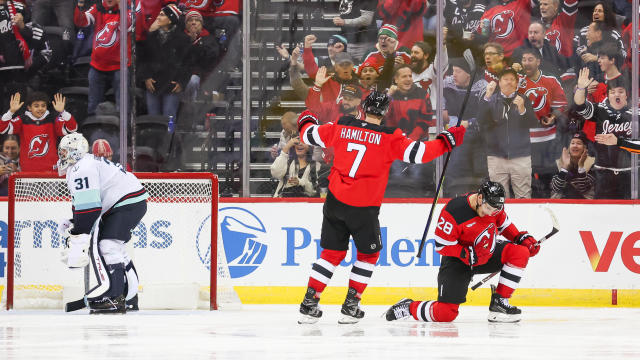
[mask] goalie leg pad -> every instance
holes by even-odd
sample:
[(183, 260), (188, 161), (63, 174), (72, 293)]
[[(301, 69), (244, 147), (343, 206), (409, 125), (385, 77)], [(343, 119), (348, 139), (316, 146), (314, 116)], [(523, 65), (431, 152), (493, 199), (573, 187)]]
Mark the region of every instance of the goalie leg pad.
[(102, 256), (103, 256), (107, 265), (116, 264), (125, 263), (124, 248), (125, 246), (123, 241), (115, 239), (101, 239), (99, 242), (99, 248)]

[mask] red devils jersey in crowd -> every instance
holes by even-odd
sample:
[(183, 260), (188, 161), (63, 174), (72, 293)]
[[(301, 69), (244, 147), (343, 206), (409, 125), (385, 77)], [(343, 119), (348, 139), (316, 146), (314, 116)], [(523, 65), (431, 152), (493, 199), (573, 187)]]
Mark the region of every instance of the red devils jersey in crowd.
[(418, 140), (428, 133), (429, 126), (435, 126), (435, 122), (434, 115), (429, 95), (425, 89), (413, 85), (411, 89), (406, 93), (402, 93), (397, 90), (392, 96), (393, 100), (389, 107), (389, 111), (385, 118), (385, 126), (399, 128), (413, 140)]
[(496, 5), (487, 10), (481, 19), (477, 32), (482, 34), (482, 24), (485, 19), (489, 20), (489, 33), (490, 31), (489, 41), (500, 43), (504, 49), (504, 56), (510, 57), (514, 49), (521, 45), (524, 39), (527, 38), (531, 17), (532, 0), (514, 0), (504, 4)]
[[(554, 109), (563, 113), (568, 105), (565, 94), (560, 84), (556, 78), (552, 76), (547, 76), (542, 74), (535, 80), (528, 77), (520, 77), (518, 93), (528, 97), (531, 103), (536, 116), (539, 120), (550, 115)], [(556, 130), (556, 124), (549, 127), (539, 128), (531, 128), (530, 131), (531, 142), (538, 142), (547, 141), (555, 138)]]
[[(320, 88), (314, 86), (309, 89), (307, 97), (305, 100), (305, 104), (309, 110), (316, 114), (320, 123), (323, 124), (329, 122), (336, 122), (343, 116), (348, 115), (341, 112), (340, 105), (342, 101), (342, 97), (338, 98), (336, 103), (332, 101), (328, 102), (321, 102), (321, 93)], [(365, 114), (359, 106), (357, 119), (364, 120)]]
[(54, 171), (53, 167), (56, 163), (58, 159), (56, 140), (61, 137), (77, 130), (77, 124), (73, 116), (66, 111), (56, 116), (48, 111), (40, 118), (36, 118), (27, 110), (24, 116), (18, 116), (11, 118), (10, 113), (3, 114), (0, 124), (0, 134), (18, 134), (20, 137), (20, 166), (22, 171)]
[(423, 41), (423, 23), (422, 18), (426, 11), (426, 1), (422, 0), (405, 0), (401, 1), (395, 0), (383, 0), (378, 2), (378, 8), (379, 14), (384, 23), (397, 25), (398, 31), (398, 35), (399, 47), (406, 47), (410, 48), (418, 41)]
[(348, 205), (361, 207), (366, 206), (380, 206), (382, 201), (388, 180), (389, 168), (394, 160), (400, 160), (410, 163), (426, 163), (446, 152), (447, 148), (445, 141), (439, 138), (435, 140), (423, 142), (413, 141), (403, 135), (401, 129), (393, 129), (365, 122), (350, 116), (344, 116), (336, 123), (329, 123), (321, 125), (306, 123), (300, 130), (300, 140), (309, 145), (320, 146), (324, 148), (333, 146), (335, 153), (334, 161), (329, 177), (329, 189), (338, 200)]
[[(74, 22), (77, 27), (86, 27), (94, 23), (94, 34), (93, 47), (90, 65), (96, 69), (102, 71), (115, 71), (120, 69), (120, 33), (119, 35), (120, 18), (119, 9), (117, 5), (111, 8), (106, 8), (101, 4), (94, 4), (90, 9), (84, 12), (77, 7), (75, 8), (74, 17)], [(144, 29), (144, 17), (142, 13), (140, 2), (136, 0), (136, 18), (137, 28)], [(131, 48), (129, 43), (128, 50), (128, 60), (130, 63), (131, 52)]]
[(478, 216), (476, 212), (469, 203), (469, 194), (451, 199), (443, 209), (438, 219), (435, 231), (436, 250), (443, 256), (460, 257), (463, 248), (473, 247), (478, 259), (477, 266), (487, 263), (494, 251), (496, 243), (496, 236), (500, 235), (512, 241), (519, 232), (515, 225), (511, 222), (504, 209), (494, 216), (489, 215), (482, 217)]
[(558, 14), (551, 24), (546, 30), (545, 37), (549, 41), (552, 46), (556, 47), (558, 53), (566, 57), (571, 57), (574, 55), (573, 48), (574, 31), (578, 8), (578, 0), (564, 0), (564, 1)]

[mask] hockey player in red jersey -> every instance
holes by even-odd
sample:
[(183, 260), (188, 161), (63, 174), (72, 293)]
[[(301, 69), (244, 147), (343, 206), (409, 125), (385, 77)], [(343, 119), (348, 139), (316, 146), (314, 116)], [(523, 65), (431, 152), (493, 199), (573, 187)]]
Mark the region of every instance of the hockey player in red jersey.
[(20, 167), (22, 171), (33, 171), (37, 172), (48, 171), (53, 171), (57, 160), (56, 144), (57, 138), (75, 132), (78, 126), (73, 116), (65, 110), (66, 99), (60, 94), (56, 94), (52, 103), (55, 113), (47, 111), (48, 96), (41, 92), (36, 92), (27, 97), (27, 110), (24, 115), (16, 116), (16, 114), (23, 104), (19, 93), (14, 94), (10, 101), (10, 108), (2, 117), (0, 124), (0, 134), (18, 134), (20, 138)]
[[(534, 256), (541, 250), (538, 242), (526, 232), (519, 231), (509, 218), (504, 210), (505, 191), (501, 184), (493, 181), (485, 181), (477, 192), (452, 199), (441, 212), (435, 232), (436, 249), (442, 256), (441, 264), (438, 276), (438, 301), (414, 301), (410, 299), (403, 299), (388, 309), (385, 315), (388, 322), (411, 316), (417, 320), (429, 322), (451, 322), (457, 317), (459, 305), (465, 302), (469, 284), (473, 275), (501, 271), (499, 284), (491, 299), (488, 321), (493, 322), (516, 322), (520, 320), (521, 310), (509, 304), (509, 299), (518, 285), (530, 257)], [(497, 234), (509, 240), (505, 242), (497, 241)]]
[(453, 127), (439, 134), (435, 140), (422, 142), (409, 139), (398, 129), (383, 127), (381, 123), (392, 99), (386, 94), (372, 91), (362, 103), (366, 116), (364, 121), (351, 116), (344, 116), (335, 123), (320, 125), (315, 115), (309, 111), (303, 112), (298, 119), (300, 140), (309, 145), (325, 147), (334, 146), (335, 156), (329, 179), (329, 190), (323, 210), (323, 221), (321, 233), (321, 245), (323, 249), (319, 259), (313, 264), (307, 291), (300, 307), (301, 317), (299, 323), (316, 323), (323, 313), (318, 306), (320, 295), (330, 280), (336, 267), (345, 258), (349, 243), (349, 236), (353, 237), (357, 253), (357, 259), (350, 272), (349, 289), (341, 310), (343, 316), (338, 322), (342, 324), (355, 323), (364, 316), (364, 311), (360, 309), (359, 302), (372, 274), (382, 247), (378, 214), (388, 179), (389, 168), (395, 159), (411, 163), (426, 163), (462, 144), (465, 128)]

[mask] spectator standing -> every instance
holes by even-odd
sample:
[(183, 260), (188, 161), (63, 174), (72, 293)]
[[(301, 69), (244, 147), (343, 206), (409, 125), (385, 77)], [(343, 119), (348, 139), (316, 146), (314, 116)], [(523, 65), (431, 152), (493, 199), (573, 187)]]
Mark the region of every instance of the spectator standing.
[[(602, 72), (598, 63), (598, 54), (601, 48), (607, 44), (615, 43), (612, 37), (611, 32), (604, 23), (593, 21), (588, 27), (586, 34), (586, 47), (581, 47), (577, 49), (573, 59), (574, 68), (579, 69), (586, 67), (588, 67), (591, 75), (595, 78), (602, 76)], [(589, 93), (592, 93), (596, 89), (598, 82), (594, 82), (590, 84)]]
[[(358, 67), (365, 63), (370, 64), (377, 68), (378, 73), (382, 73), (385, 62), (387, 58), (392, 57), (397, 64), (409, 64), (411, 61), (410, 50), (405, 47), (399, 48), (398, 35), (398, 29), (396, 26), (388, 24), (384, 24), (378, 32), (378, 40), (374, 49), (370, 49), (363, 57), (361, 63)], [(358, 68), (356, 72), (360, 72), (360, 69)]]
[(557, 50), (559, 54), (567, 58), (573, 57), (573, 45), (574, 31), (578, 8), (578, 0), (563, 0), (561, 5), (559, 0), (539, 0), (541, 20), (545, 27), (545, 39), (549, 41)]
[(191, 42), (187, 50), (185, 57), (184, 64), (189, 67), (190, 78), (184, 92), (187, 99), (195, 100), (200, 92), (201, 84), (205, 84), (208, 77), (214, 69), (217, 64), (220, 51), (218, 41), (203, 26), (203, 17), (197, 10), (190, 10), (185, 16), (185, 34), (190, 38)]
[[(474, 79), (471, 91), (461, 123), (467, 130), (465, 134), (465, 146), (461, 147), (451, 154), (444, 185), (445, 196), (452, 197), (473, 191), (482, 180), (488, 176), (487, 169), (487, 160), (486, 145), (477, 120), (480, 99), (487, 87), (487, 83), (484, 78)], [(461, 58), (453, 58), (450, 62), (452, 70), (452, 75), (445, 77), (443, 82), (444, 116), (449, 119), (449, 127), (457, 124), (462, 105), (471, 77), (471, 71), (467, 62)]]
[(497, 83), (499, 79), (499, 75), (503, 70), (507, 68), (507, 64), (505, 59), (503, 46), (498, 43), (490, 42), (483, 45), (483, 55), (485, 64), (484, 77), (488, 84), (492, 81)]
[(476, 34), (476, 30), (480, 27), (480, 19), (486, 10), (487, 0), (447, 0), (444, 11), (445, 25), (448, 30), (448, 35), (446, 40), (448, 45), (449, 55), (453, 57), (461, 57), (464, 50), (468, 48), (478, 48), (479, 45), (475, 38)]
[(305, 36), (304, 42), (303, 61), (305, 71), (310, 78), (314, 79), (319, 68), (323, 66), (329, 69), (333, 69), (335, 64), (335, 55), (341, 52), (347, 52), (348, 41), (343, 35), (332, 35), (327, 43), (327, 50), (328, 56), (316, 57), (313, 52), (312, 46), (317, 40), (316, 36), (312, 34), (309, 35)]
[(176, 116), (180, 99), (180, 95), (187, 83), (190, 76), (185, 59), (188, 49), (191, 43), (190, 38), (177, 27), (181, 14), (177, 6), (173, 4), (169, 4), (162, 9), (153, 25), (140, 55), (140, 77), (145, 80), (147, 108), (149, 114), (154, 115)]
[(479, 105), (479, 124), (487, 145), (487, 161), (490, 180), (501, 183), (506, 191), (507, 197), (511, 197), (509, 187), (513, 188), (514, 198), (531, 198), (531, 149), (529, 128), (537, 127), (539, 123), (528, 98), (517, 94), (518, 82), (518, 76), (514, 69), (506, 69), (500, 74), (498, 84), (491, 82), (487, 85), (486, 93), (481, 99)]
[(565, 122), (565, 113), (568, 105), (564, 91), (558, 80), (554, 77), (543, 74), (540, 70), (541, 57), (538, 51), (531, 49), (526, 49), (522, 55), (521, 62), (525, 75), (520, 81), (518, 92), (529, 99), (536, 116), (541, 126), (530, 128), (531, 154), (533, 177), (533, 196), (537, 198), (548, 198), (550, 194), (549, 184), (555, 171), (554, 161), (560, 153), (560, 137), (557, 133), (558, 125)]
[[(588, 95), (588, 99), (593, 102), (598, 103), (606, 100), (608, 91), (608, 83), (618, 78), (623, 75), (619, 69), (619, 65), (621, 62), (621, 57), (615, 44), (611, 43), (605, 43), (598, 51), (598, 59), (597, 61), (601, 72), (599, 77), (597, 80), (597, 87), (592, 93)], [(627, 89), (628, 93), (632, 89)]]
[[(33, 23), (34, 22), (42, 26), (57, 25), (63, 29), (62, 38), (65, 41), (69, 41), (75, 37), (75, 27), (73, 22), (74, 4), (74, 0), (35, 0), (32, 4)], [(51, 21), (53, 19), (56, 21), (53, 25)], [(51, 16), (53, 12), (56, 16)]]
[[(617, 25), (615, 12), (612, 9), (609, 1), (598, 1), (593, 9), (591, 22), (599, 22), (603, 24), (605, 29), (610, 31), (611, 38), (617, 45), (620, 51), (620, 54), (624, 60), (627, 55), (625, 43)], [(582, 54), (588, 49), (587, 38), (587, 34), (590, 25), (588, 25), (583, 27), (575, 34), (573, 44), (576, 53)], [(591, 55), (598, 55), (594, 53)]]
[[(93, 49), (91, 55), (90, 69), (88, 75), (89, 85), (88, 108), (88, 115), (94, 114), (98, 104), (104, 102), (104, 95), (110, 85), (115, 94), (116, 108), (119, 109), (120, 95), (120, 27), (120, 0), (104, 0), (93, 5), (89, 9), (85, 9), (85, 0), (78, 0), (74, 13), (74, 24), (78, 27), (87, 27), (93, 25), (94, 29)], [(131, 59), (131, 47), (128, 43), (127, 67)]]
[[(631, 110), (628, 105), (627, 85), (622, 77), (608, 83), (608, 97), (606, 101), (595, 104), (586, 99), (586, 91), (593, 79), (589, 77), (589, 72), (588, 68), (583, 68), (580, 72), (574, 98), (577, 113), (585, 119), (583, 130), (589, 140), (595, 141), (595, 136), (602, 134), (612, 134), (620, 139), (629, 139), (632, 134)], [(630, 199), (631, 161), (630, 153), (618, 148), (612, 148), (605, 144), (595, 143), (596, 157), (594, 175), (596, 179), (595, 194), (595, 199)]]
[[(437, 81), (436, 66), (437, 68), (437, 56), (432, 64), (429, 60), (433, 52), (431, 47), (427, 42), (419, 41), (414, 44), (411, 48), (411, 61), (410, 66), (412, 70), (412, 78), (414, 83), (418, 86), (426, 90), (430, 96), (432, 103), (434, 109), (437, 106), (435, 81)], [(443, 48), (443, 64), (439, 68), (443, 74), (448, 68), (448, 61), (447, 48), (445, 45)]]
[(19, 162), (20, 149), (17, 135), (8, 135), (2, 143), (2, 152), (0, 155), (0, 196), (8, 196), (8, 179), (11, 173), (18, 171), (20, 171)]
[(14, 94), (11, 98), (9, 110), (3, 115), (0, 124), (0, 134), (18, 134), (20, 139), (20, 168), (24, 171), (36, 171), (49, 172), (53, 171), (58, 158), (56, 151), (56, 139), (77, 131), (77, 124), (73, 116), (65, 110), (66, 98), (59, 94), (55, 94), (52, 104), (56, 114), (47, 111), (48, 96), (41, 92), (34, 92), (26, 99), (27, 111), (22, 115), (16, 116), (16, 114), (24, 104), (19, 93)]
[(385, 126), (396, 128), (400, 128), (411, 140), (419, 140), (428, 136), (428, 130), (430, 126), (435, 126), (434, 112), (428, 92), (424, 89), (419, 87), (413, 82), (412, 75), (412, 71), (409, 65), (404, 64), (396, 67), (394, 74), (394, 80), (395, 84), (389, 89), (388, 93), (393, 99), (389, 107), (389, 112), (386, 117), (385, 122)]
[(577, 132), (572, 137), (568, 147), (563, 148), (561, 157), (555, 161), (558, 171), (553, 177), (551, 183), (551, 198), (558, 199), (593, 199), (595, 191), (594, 189), (595, 179), (590, 171), (595, 161), (594, 157), (588, 156), (587, 140), (586, 135), (582, 132)]
[(356, 58), (361, 58), (364, 54), (376, 41), (376, 27), (374, 19), (376, 8), (376, 0), (340, 0), (338, 7), (339, 15), (333, 18), (333, 24), (341, 28), (341, 35), (345, 38), (350, 45), (349, 53)]
[(0, 106), (5, 107), (9, 104), (9, 99), (14, 93), (19, 92), (24, 96), (26, 95), (26, 85), (27, 77), (26, 70), (31, 64), (31, 56), (28, 43), (34, 40), (41, 40), (43, 33), (39, 27), (30, 27), (25, 25), (29, 17), (29, 13), (22, 2), (10, 0), (0, 0), (0, 44)]
[(321, 97), (321, 102), (326, 103), (340, 103), (342, 90), (347, 85), (359, 86), (359, 82), (354, 70), (354, 64), (350, 55), (345, 52), (341, 52), (335, 55), (335, 73), (327, 80), (322, 84), (314, 83), (314, 86), (320, 89)]
[(540, 69), (547, 75), (551, 75), (564, 82), (574, 80), (576, 76), (574, 69), (570, 67), (570, 63), (569, 59), (560, 55), (555, 47), (545, 38), (544, 25), (538, 21), (533, 21), (528, 29), (528, 37), (524, 41), (522, 45), (514, 50), (512, 57), (513, 63), (519, 63), (521, 61), (523, 52), (528, 49), (534, 49), (540, 53), (541, 57)]

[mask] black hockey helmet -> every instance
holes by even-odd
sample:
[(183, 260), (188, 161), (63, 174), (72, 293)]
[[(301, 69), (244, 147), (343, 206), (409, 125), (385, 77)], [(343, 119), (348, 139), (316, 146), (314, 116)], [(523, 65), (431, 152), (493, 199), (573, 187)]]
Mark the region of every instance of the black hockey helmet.
[(380, 92), (374, 90), (366, 97), (362, 104), (362, 107), (365, 113), (381, 117), (385, 115), (389, 106), (391, 99), (387, 94)]
[(483, 201), (492, 207), (496, 209), (500, 209), (504, 206), (505, 198), (505, 190), (502, 184), (493, 181), (487, 180), (480, 187), (478, 193), (483, 195)]

